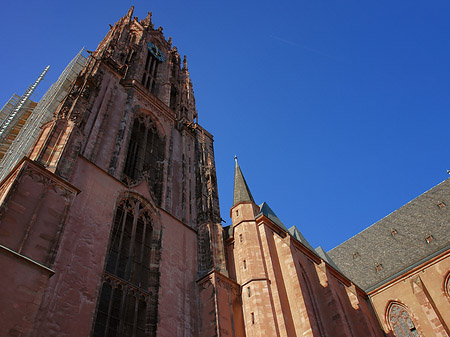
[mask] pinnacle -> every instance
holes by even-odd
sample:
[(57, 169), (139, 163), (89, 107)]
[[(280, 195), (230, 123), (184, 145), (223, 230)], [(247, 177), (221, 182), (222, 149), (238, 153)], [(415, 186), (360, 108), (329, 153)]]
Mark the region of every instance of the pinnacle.
[(254, 202), (253, 198), (244, 177), (237, 161), (237, 157), (235, 155), (235, 173), (234, 186), (233, 205), (235, 205), (239, 203), (240, 202)]

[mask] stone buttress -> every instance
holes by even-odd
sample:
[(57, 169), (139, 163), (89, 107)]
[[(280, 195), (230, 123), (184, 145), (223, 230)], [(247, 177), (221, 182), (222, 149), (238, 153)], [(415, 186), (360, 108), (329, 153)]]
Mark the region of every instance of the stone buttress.
[(155, 28), (150, 13), (142, 21), (134, 17), (132, 7), (108, 32), (70, 87), (69, 92), (54, 112), (52, 119), (42, 126), (42, 131), (30, 153), (11, 172), (1, 184), (0, 229), (0, 265), (11, 272), (1, 277), (2, 301), (12, 310), (0, 318), (0, 336), (119, 336), (127, 334), (135, 336), (215, 336), (217, 324), (210, 321), (210, 312), (216, 308), (206, 294), (204, 279), (217, 276), (213, 286), (228, 285), (218, 199), (212, 135), (198, 124), (192, 83), (189, 74), (186, 57), (182, 58), (170, 39), (164, 37), (162, 27)]

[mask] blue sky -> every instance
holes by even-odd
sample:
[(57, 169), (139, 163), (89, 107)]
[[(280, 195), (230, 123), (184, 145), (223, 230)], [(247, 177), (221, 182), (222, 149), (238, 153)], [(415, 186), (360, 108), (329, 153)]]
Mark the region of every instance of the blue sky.
[(288, 227), (295, 224), (314, 247), (321, 245), (328, 251), (448, 177), (446, 170), (450, 168), (449, 144), (450, 104), (450, 1), (328, 1), (320, 0), (276, 1), (124, 1), (90, 2), (82, 0), (76, 2), (18, 1), (1, 4), (0, 36), (2, 73), (0, 84), (0, 105), (14, 93), (22, 94), (48, 63), (52, 67), (39, 91), (40, 96), (82, 47), (93, 50), (114, 23), (134, 4), (136, 16), (142, 18), (151, 10), (155, 27), (162, 26), (166, 37), (171, 36), (180, 53), (188, 56), (188, 67), (193, 81), (200, 124), (215, 135), (215, 149), (222, 217), (229, 223), (229, 211), (232, 201), (234, 154), (238, 156), (240, 165), (257, 203), (266, 201)]

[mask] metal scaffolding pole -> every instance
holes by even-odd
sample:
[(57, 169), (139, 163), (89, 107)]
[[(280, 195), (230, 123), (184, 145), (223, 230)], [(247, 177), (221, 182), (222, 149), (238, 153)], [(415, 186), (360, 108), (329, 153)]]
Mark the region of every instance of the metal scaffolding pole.
[(7, 130), (10, 125), (15, 118), (20, 118), (20, 112), (23, 111), (22, 109), (27, 102), (34, 91), (49, 70), (50, 66), (48, 65), (43, 71), (38, 78), (25, 92), (10, 113), (5, 118), (0, 125), (0, 142), (4, 140), (8, 135)]

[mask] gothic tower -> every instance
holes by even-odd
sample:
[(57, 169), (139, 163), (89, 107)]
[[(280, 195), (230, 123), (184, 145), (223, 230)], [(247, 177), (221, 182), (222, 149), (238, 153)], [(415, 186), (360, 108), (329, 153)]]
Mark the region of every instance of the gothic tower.
[[(231, 317), (233, 309), (227, 300), (230, 295), (237, 304), (236, 285), (227, 278), (218, 200), (212, 135), (198, 124), (192, 85), (185, 57), (181, 58), (171, 39), (164, 38), (162, 27), (155, 29), (149, 13), (145, 19), (138, 21), (131, 8), (110, 30), (87, 61), (49, 122), (43, 125), (41, 133), (28, 155), (17, 164), (3, 181), (0, 188), (0, 267), (9, 273), (2, 275), (0, 289), (3, 307), (12, 308), (0, 316), (0, 335), (5, 336), (207, 336), (220, 335), (220, 329), (228, 329), (233, 323), (231, 319), (219, 326), (219, 315)], [(225, 302), (216, 295), (227, 296)]]
[[(333, 253), (338, 265), (322, 250), (312, 248), (296, 227), (286, 228), (267, 203), (256, 204), (236, 159), (232, 225), (223, 229), (221, 225), (212, 135), (198, 124), (193, 88), (186, 60), (163, 34), (163, 29), (154, 27), (150, 13), (142, 21), (134, 17), (132, 8), (109, 31), (89, 57), (78, 55), (59, 82), (34, 109), (43, 112), (41, 117), (30, 115), (25, 126), (27, 133), (17, 137), (21, 144), (10, 146), (21, 150), (6, 155), (0, 167), (0, 223), (0, 336), (63, 337), (76, 336), (109, 337), (261, 336), (294, 337), (298, 336), (379, 337), (384, 336), (365, 291), (352, 281), (359, 276), (371, 287), (381, 281), (382, 274), (357, 273), (350, 281), (337, 266), (353, 270), (355, 262), (355, 245), (362, 248), (360, 241), (342, 247)], [(378, 309), (387, 311), (395, 321), (384, 330), (397, 329), (415, 319), (402, 302), (374, 294)], [(447, 237), (440, 219), (446, 219), (445, 199), (448, 194), (447, 183), (436, 196), (440, 201), (433, 210), (428, 204), (420, 212), (436, 220), (436, 237)], [(414, 276), (412, 287), (421, 307), (427, 308), (434, 303), (427, 287), (427, 276)], [(434, 253), (449, 241), (437, 240), (428, 232), (426, 253)], [(427, 311), (427, 316), (444, 323), (433, 327), (434, 331), (448, 331), (440, 311)], [(405, 221), (398, 230), (409, 226), (413, 211), (406, 212)], [(409, 332), (421, 331), (425, 325), (413, 324)], [(450, 275), (446, 272), (445, 290), (449, 293)], [(380, 234), (384, 224), (373, 233)]]

